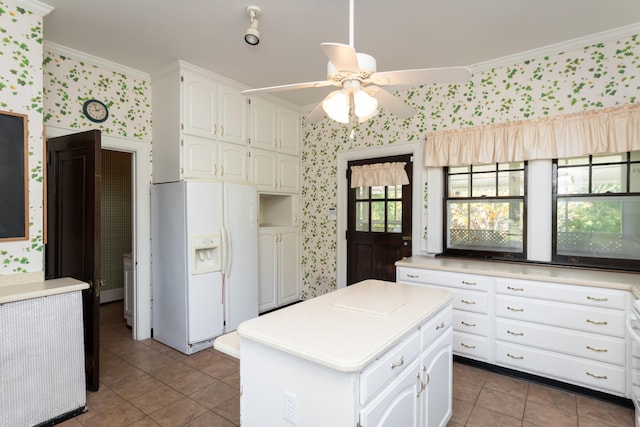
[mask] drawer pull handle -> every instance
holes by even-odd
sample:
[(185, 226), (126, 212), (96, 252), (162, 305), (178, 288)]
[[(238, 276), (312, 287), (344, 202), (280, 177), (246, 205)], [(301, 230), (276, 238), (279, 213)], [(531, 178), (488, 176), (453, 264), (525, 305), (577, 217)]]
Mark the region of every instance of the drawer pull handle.
[(523, 356), (519, 356), (513, 355), (509, 353), (507, 353), (507, 356), (511, 358), (517, 360), (521, 360), (525, 358)]
[(475, 305), (477, 303), (474, 301), (470, 301), (462, 299), (461, 302), (465, 304), (471, 305)]
[(394, 369), (403, 365), (404, 363), (404, 356), (401, 356), (400, 361), (396, 363), (392, 362), (391, 365), (391, 369)]
[(469, 349), (475, 349), (476, 347), (472, 345), (468, 345), (463, 342), (461, 342), (461, 346), (462, 346)]
[(478, 326), (474, 323), (468, 323), (464, 321), (461, 321), (462, 325), (470, 327), (473, 327)]
[(518, 312), (522, 312), (525, 310), (521, 308), (516, 308), (508, 306), (507, 305), (507, 309), (511, 311)]
[(607, 379), (609, 378), (605, 375), (597, 375), (592, 373), (588, 371), (587, 370), (586, 374), (594, 378), (599, 379)]
[(513, 291), (524, 291), (524, 288), (516, 288), (511, 286), (507, 286), (507, 289)]
[(604, 297), (596, 297), (588, 296), (586, 297), (589, 301), (590, 300), (598, 302), (604, 302), (608, 301), (608, 298)]
[(471, 286), (475, 286), (476, 284), (476, 282), (472, 282), (466, 281), (462, 280), (464, 281), (461, 281), (462, 284)]
[(407, 277), (417, 279), (415, 278), (419, 278), (419, 275), (409, 274), (407, 274)]
[(585, 347), (589, 350), (596, 352), (608, 352), (608, 349), (604, 348), (605, 349), (596, 348), (588, 345)]
[(595, 321), (590, 319), (586, 319), (587, 322), (596, 325), (606, 325), (609, 323), (606, 321)]
[(445, 323), (444, 322), (440, 322), (436, 327), (436, 331), (437, 330), (441, 329), (445, 327)]
[(507, 330), (507, 333), (511, 335), (518, 336), (523, 336), (524, 334), (525, 333), (519, 332), (514, 332), (510, 330)]

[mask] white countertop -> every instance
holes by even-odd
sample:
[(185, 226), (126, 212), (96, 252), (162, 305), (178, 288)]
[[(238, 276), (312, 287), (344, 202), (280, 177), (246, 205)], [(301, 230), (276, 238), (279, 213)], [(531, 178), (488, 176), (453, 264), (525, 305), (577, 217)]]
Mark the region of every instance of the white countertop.
[(0, 286), (0, 304), (8, 303), (23, 300), (82, 290), (90, 287), (87, 283), (71, 278), (62, 278), (58, 279), (46, 280), (27, 283), (4, 286)]
[(524, 263), (481, 260), (474, 260), (458, 258), (414, 256), (396, 262), (396, 266), (437, 270), (453, 272), (486, 275), (517, 279), (543, 281), (564, 284), (568, 284), (625, 290), (632, 292), (636, 298), (640, 298), (640, 273), (558, 266)]
[(238, 328), (239, 338), (252, 340), (313, 362), (344, 372), (359, 371), (450, 302), (451, 294), (446, 291), (374, 280), (367, 280), (357, 284), (260, 316), (242, 323)]

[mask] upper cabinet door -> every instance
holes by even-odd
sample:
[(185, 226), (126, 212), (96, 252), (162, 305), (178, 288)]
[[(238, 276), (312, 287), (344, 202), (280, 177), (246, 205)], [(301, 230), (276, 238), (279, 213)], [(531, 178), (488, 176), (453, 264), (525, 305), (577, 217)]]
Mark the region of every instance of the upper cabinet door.
[(246, 144), (247, 104), (247, 98), (241, 94), (239, 89), (224, 85), (218, 85), (219, 112), (218, 125), (218, 140), (231, 143), (244, 145)]
[(300, 151), (300, 132), (301, 126), (300, 115), (298, 112), (282, 107), (278, 107), (278, 129), (279, 127), (278, 147), (281, 152), (294, 155), (298, 155)]
[(217, 125), (218, 108), (217, 95), (217, 85), (209, 79), (196, 73), (184, 70), (182, 75), (183, 79), (184, 107), (183, 105), (183, 132), (187, 134), (212, 139), (216, 139), (218, 130)]
[(250, 104), (251, 126), (251, 134), (250, 143), (252, 148), (261, 148), (271, 150), (277, 149), (277, 106), (274, 104), (260, 97), (253, 97)]

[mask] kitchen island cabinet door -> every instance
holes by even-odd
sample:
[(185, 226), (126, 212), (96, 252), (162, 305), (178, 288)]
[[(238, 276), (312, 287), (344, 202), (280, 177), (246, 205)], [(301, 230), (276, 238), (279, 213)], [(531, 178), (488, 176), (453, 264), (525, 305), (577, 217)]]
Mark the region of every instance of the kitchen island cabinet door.
[(421, 397), (422, 401), (421, 426), (428, 427), (442, 427), (446, 426), (452, 415), (452, 347), (451, 342), (452, 330), (450, 329), (440, 337), (421, 359), (420, 374), (425, 387)]
[(419, 395), (422, 390), (421, 381), (418, 374), (418, 360), (407, 366), (402, 374), (363, 409), (360, 414), (360, 421), (359, 425), (363, 427), (393, 427), (397, 426), (416, 427), (420, 426), (419, 421)]

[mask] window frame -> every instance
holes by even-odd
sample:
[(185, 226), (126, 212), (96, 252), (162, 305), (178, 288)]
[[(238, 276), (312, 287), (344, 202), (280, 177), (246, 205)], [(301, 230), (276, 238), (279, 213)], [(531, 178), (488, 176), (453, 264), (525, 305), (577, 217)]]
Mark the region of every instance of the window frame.
[[(640, 271), (640, 259), (633, 259), (598, 257), (588, 256), (566, 255), (558, 254), (558, 223), (557, 219), (558, 209), (558, 199), (571, 198), (575, 199), (583, 198), (587, 199), (617, 197), (640, 196), (640, 192), (630, 192), (631, 174), (631, 164), (640, 166), (640, 162), (631, 160), (631, 152), (626, 152), (626, 162), (615, 162), (593, 163), (593, 155), (588, 155), (588, 164), (558, 166), (558, 158), (552, 160), (552, 225), (551, 229), (552, 235), (551, 264), (577, 267), (601, 268), (636, 271)], [(593, 173), (593, 168), (605, 165), (617, 165), (619, 164), (626, 165), (626, 187), (625, 191), (618, 192), (596, 193), (592, 193)], [(558, 195), (558, 168), (569, 168), (588, 167), (589, 171), (588, 178), (589, 193), (566, 194)], [(611, 154), (624, 154), (622, 153), (608, 153)], [(587, 156), (577, 156), (578, 158)]]
[[(503, 162), (493, 163), (495, 166), (495, 196), (484, 196), (450, 197), (449, 192), (449, 182), (451, 174), (449, 172), (450, 168), (448, 166), (443, 168), (444, 177), (443, 198), (443, 204), (442, 208), (443, 216), (442, 226), (443, 248), (442, 255), (444, 256), (516, 261), (527, 261), (527, 235), (528, 227), (527, 223), (528, 203), (528, 161), (522, 161), (523, 165), (523, 194), (519, 196), (499, 196), (499, 172), (515, 170), (513, 169), (500, 169), (498, 165), (510, 162)], [(520, 252), (483, 250), (464, 248), (452, 248), (448, 247), (449, 242), (448, 225), (449, 212), (447, 203), (451, 200), (462, 201), (488, 201), (513, 200), (518, 198), (522, 203), (522, 249)], [(470, 194), (473, 194), (473, 167), (486, 167), (488, 164), (473, 164), (469, 166), (470, 170), (468, 173), (470, 177), (469, 190)], [(479, 175), (487, 173), (486, 169), (480, 171), (474, 172)]]

